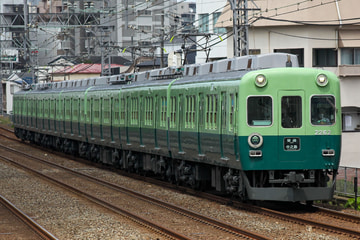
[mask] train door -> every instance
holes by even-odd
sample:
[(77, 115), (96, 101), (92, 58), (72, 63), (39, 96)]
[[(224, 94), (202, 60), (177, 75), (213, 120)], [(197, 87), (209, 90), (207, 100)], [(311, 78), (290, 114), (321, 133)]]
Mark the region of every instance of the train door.
[(118, 117), (118, 107), (115, 111), (115, 106), (113, 106), (118, 104), (115, 104), (114, 98), (112, 95), (110, 99), (109, 114), (111, 116), (108, 116), (110, 121), (109, 126), (110, 124), (110, 141), (113, 142), (114, 142), (114, 126), (113, 126), (115, 122), (113, 118), (114, 118), (114, 115), (117, 115)]
[(132, 114), (131, 109), (131, 103), (130, 99), (131, 100), (130, 96), (126, 96), (126, 120), (125, 124), (126, 128), (125, 127), (126, 137), (126, 144), (129, 145), (130, 145), (129, 129), (130, 123), (130, 118)]
[(199, 103), (198, 101), (199, 107), (198, 105), (199, 113), (198, 130), (198, 153), (199, 155), (203, 154), (201, 136), (201, 132), (204, 131), (205, 123), (205, 119), (204, 114), (205, 102), (204, 95), (205, 94), (201, 93), (199, 95)]
[(179, 112), (178, 116), (179, 118), (179, 122), (178, 120), (179, 125), (178, 130), (179, 128), (178, 135), (178, 149), (179, 153), (183, 153), (182, 144), (182, 134), (180, 134), (184, 131), (184, 127), (185, 127), (183, 123), (184, 109), (183, 104), (184, 100), (183, 98), (183, 94), (179, 94), (178, 102), (179, 108)]
[(305, 159), (295, 159), (299, 154), (295, 155), (291, 153), (301, 151), (301, 136), (304, 136), (306, 130), (304, 120), (308, 118), (306, 118), (305, 104), (304, 93), (303, 91), (280, 91), (278, 95), (279, 113), (279, 120), (278, 124), (279, 134), (278, 146), (279, 150), (279, 160), (283, 162), (292, 161), (302, 161)]
[(225, 137), (227, 132), (226, 133), (227, 127), (227, 99), (226, 92), (221, 92), (220, 107), (220, 130), (219, 134), (220, 140), (220, 153), (221, 159), (228, 159), (224, 150), (224, 146), (226, 145), (226, 141)]
[(138, 105), (137, 109), (138, 113), (137, 112), (138, 118), (139, 138), (140, 146), (144, 146), (143, 139), (143, 130), (142, 128), (144, 124), (144, 107), (142, 103), (143, 103), (142, 98), (143, 100), (143, 95), (139, 95), (138, 100)]
[(157, 134), (158, 130), (158, 126), (159, 120), (158, 113), (161, 114), (158, 104), (159, 104), (159, 96), (157, 93), (154, 98), (153, 111), (154, 115), (153, 113), (154, 121), (153, 119), (154, 133), (154, 145), (156, 149), (159, 148), (158, 142), (158, 138)]

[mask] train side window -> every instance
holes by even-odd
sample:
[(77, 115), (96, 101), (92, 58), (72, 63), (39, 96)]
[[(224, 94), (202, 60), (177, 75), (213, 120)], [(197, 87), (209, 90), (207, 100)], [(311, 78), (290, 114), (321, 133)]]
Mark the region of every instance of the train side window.
[(87, 99), (87, 103), (85, 104), (87, 104), (86, 111), (86, 121), (87, 123), (91, 123), (91, 113), (92, 103), (91, 99)]
[(114, 99), (113, 113), (114, 111), (113, 119), (114, 125), (118, 125), (120, 122), (120, 111), (119, 113), (120, 105), (119, 100), (117, 97), (116, 99)]
[(72, 120), (77, 122), (79, 119), (78, 120), (78, 116), (79, 110), (78, 112), (79, 104), (79, 100), (75, 98), (74, 97), (72, 104), (72, 118), (73, 118)]
[(171, 128), (175, 128), (176, 126), (176, 118), (177, 106), (176, 108), (177, 104), (176, 97), (171, 97), (170, 100), (170, 126)]
[(237, 93), (235, 94), (230, 94), (230, 113), (229, 122), (230, 120), (229, 125), (229, 130), (232, 131), (234, 129), (235, 125), (235, 114), (237, 107), (236, 109), (237, 105), (237, 100), (238, 96)]
[(80, 118), (80, 122), (85, 122), (85, 113), (84, 109), (85, 111), (84, 104), (84, 100), (83, 98), (79, 100), (79, 104)]
[(145, 105), (144, 103), (145, 111), (145, 125), (150, 126), (153, 124), (153, 97), (145, 97)]
[(111, 104), (110, 99), (103, 99), (103, 115), (104, 113), (103, 118), (103, 123), (108, 124), (110, 124), (111, 114), (111, 108), (110, 110)]
[(206, 102), (207, 102), (206, 109), (206, 121), (205, 128), (208, 129), (216, 130), (217, 128), (217, 120), (218, 102), (218, 95), (214, 94), (209, 94), (211, 95), (207, 95)]
[(55, 100), (53, 99), (49, 100), (51, 101), (50, 110), (50, 118), (53, 119), (55, 118)]
[(281, 123), (283, 128), (300, 128), (302, 125), (302, 101), (300, 96), (283, 96), (281, 100), (281, 114), (282, 118), (281, 119)]
[(138, 102), (138, 98), (136, 97), (132, 97), (131, 100), (131, 125), (137, 125), (138, 123), (138, 106), (139, 108)]
[(44, 99), (44, 118), (47, 118), (45, 119), (49, 118), (49, 100), (48, 99)]
[(96, 97), (93, 101), (93, 123), (100, 123), (100, 104), (99, 99), (96, 99)]
[(331, 125), (335, 123), (335, 115), (336, 111), (335, 100), (334, 96), (330, 96), (326, 95), (328, 96), (313, 96), (311, 99), (311, 123), (314, 125)]
[(125, 124), (126, 107), (126, 102), (124, 96), (122, 99), (121, 97), (120, 104), (120, 124)]
[(269, 96), (252, 96), (248, 98), (247, 103), (247, 121), (249, 126), (270, 126), (272, 123), (273, 108), (272, 105), (272, 98)]
[(160, 100), (160, 115), (161, 113), (160, 120), (160, 126), (162, 127), (166, 127), (166, 120), (167, 104), (167, 100), (165, 96), (162, 96)]
[(67, 98), (65, 101), (65, 120), (70, 120), (71, 118), (71, 99)]
[(194, 128), (195, 126), (195, 96), (193, 95), (190, 95), (186, 96), (186, 102), (185, 119), (185, 127), (188, 128)]

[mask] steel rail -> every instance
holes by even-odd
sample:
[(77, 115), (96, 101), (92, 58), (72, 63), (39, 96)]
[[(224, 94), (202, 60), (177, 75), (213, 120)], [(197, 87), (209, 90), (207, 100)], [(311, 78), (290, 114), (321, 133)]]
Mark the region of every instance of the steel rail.
[(10, 211), (20, 220), (25, 224), (31, 228), (35, 233), (37, 235), (42, 239), (47, 240), (57, 240), (57, 238), (39, 224), (33, 220), (27, 215), (19, 209), (13, 204), (0, 194), (0, 203), (4, 206)]

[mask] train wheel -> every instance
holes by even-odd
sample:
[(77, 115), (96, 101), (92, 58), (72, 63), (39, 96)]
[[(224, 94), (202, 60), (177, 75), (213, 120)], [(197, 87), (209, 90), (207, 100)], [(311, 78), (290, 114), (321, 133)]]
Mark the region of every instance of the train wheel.
[(116, 168), (122, 168), (122, 161), (121, 154), (118, 149), (113, 149), (112, 152), (112, 165)]

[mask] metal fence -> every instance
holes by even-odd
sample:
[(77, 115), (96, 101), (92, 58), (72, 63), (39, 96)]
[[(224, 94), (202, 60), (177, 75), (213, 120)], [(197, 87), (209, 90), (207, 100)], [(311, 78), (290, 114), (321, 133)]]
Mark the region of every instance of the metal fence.
[[(355, 197), (355, 193), (360, 184), (359, 180), (355, 183), (356, 179), (359, 179), (360, 173), (360, 168), (356, 168), (346, 167), (340, 166), (338, 172), (336, 183), (335, 193), (340, 195), (344, 195), (350, 197)], [(356, 187), (355, 189), (355, 184), (357, 185)], [(356, 195), (359, 196), (359, 194)]]

